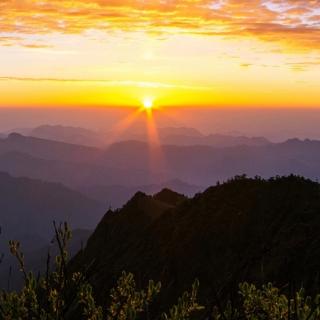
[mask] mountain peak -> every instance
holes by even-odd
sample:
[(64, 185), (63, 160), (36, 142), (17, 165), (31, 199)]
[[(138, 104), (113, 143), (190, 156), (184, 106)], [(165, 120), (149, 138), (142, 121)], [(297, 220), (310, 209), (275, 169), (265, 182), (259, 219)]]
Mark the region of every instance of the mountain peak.
[(153, 196), (153, 199), (157, 200), (170, 205), (176, 205), (186, 199), (187, 198), (183, 195), (173, 191), (167, 188), (164, 188), (158, 193)]
[(144, 193), (140, 191), (136, 192), (135, 194), (129, 202), (135, 202), (140, 201), (147, 198), (148, 196)]

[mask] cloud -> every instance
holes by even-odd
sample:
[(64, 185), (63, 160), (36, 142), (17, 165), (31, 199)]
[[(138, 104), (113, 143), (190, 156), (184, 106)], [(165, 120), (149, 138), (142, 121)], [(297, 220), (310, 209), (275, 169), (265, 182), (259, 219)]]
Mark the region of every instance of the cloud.
[(38, 43), (20, 43), (20, 45), (26, 48), (33, 49), (44, 49), (51, 48), (54, 46)]
[(251, 67), (253, 65), (250, 63), (243, 63), (239, 65), (242, 67), (245, 68)]
[[(315, 0), (176, 0), (51, 0), (0, 0), (0, 24), (2, 33), (22, 36), (27, 35), (39, 35), (54, 32), (66, 34), (78, 34), (94, 29), (102, 31), (107, 33), (120, 30), (127, 32), (132, 31), (141, 31), (156, 34), (174, 34), (179, 33), (211, 36), (238, 37), (255, 37), (267, 41), (280, 41), (295, 46), (308, 49), (313, 48), (320, 49), (320, 1)], [(5, 40), (0, 40), (0, 45), (7, 45), (18, 40), (13, 38)]]
[(88, 83), (101, 84), (105, 86), (112, 87), (126, 87), (149, 88), (177, 89), (190, 90), (203, 91), (207, 91), (212, 89), (212, 87), (201, 86), (197, 86), (179, 85), (167, 83), (157, 82), (136, 81), (124, 80), (119, 81), (115, 80), (101, 79), (92, 79), (70, 78), (50, 78), (30, 77), (8, 76), (0, 76), (0, 81), (21, 81), (26, 82), (24, 81), (35, 82), (54, 82), (77, 83)]
[(9, 36), (0, 36), (0, 45), (3, 46), (13, 46), (22, 41), (23, 39), (21, 37)]
[(317, 59), (309, 61), (305, 61), (289, 62), (285, 64), (290, 67), (293, 71), (305, 71), (308, 69), (312, 69), (316, 66), (320, 66), (320, 59)]

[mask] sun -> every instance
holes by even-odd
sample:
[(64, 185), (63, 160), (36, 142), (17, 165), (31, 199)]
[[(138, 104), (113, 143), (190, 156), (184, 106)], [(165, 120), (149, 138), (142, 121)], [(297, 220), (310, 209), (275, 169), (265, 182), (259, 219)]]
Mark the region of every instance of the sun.
[(152, 110), (153, 108), (153, 104), (154, 106), (153, 100), (151, 98), (147, 97), (148, 98), (144, 98), (142, 102), (143, 108), (146, 110)]

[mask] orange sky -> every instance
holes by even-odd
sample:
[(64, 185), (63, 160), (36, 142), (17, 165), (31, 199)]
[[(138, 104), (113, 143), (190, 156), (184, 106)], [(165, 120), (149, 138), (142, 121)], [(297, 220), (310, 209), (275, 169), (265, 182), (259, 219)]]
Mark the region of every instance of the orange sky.
[(320, 0), (275, 0), (269, 1), (245, 0), (154, 0), (77, 0), (73, 1), (57, 0), (0, 0), (0, 106), (139, 106), (147, 96), (159, 107), (183, 105), (217, 107), (243, 106), (248, 107), (320, 107)]

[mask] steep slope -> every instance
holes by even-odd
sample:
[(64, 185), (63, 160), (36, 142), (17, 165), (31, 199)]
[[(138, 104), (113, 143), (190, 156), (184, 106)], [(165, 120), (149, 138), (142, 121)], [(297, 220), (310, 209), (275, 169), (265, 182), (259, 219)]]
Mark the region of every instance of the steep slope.
[(76, 269), (93, 262), (89, 277), (101, 302), (105, 300), (105, 294), (122, 270), (132, 271), (142, 285), (149, 279), (161, 280), (163, 284), (162, 305), (173, 302), (180, 293), (188, 287), (195, 278), (199, 278), (201, 285), (200, 300), (205, 304), (211, 302), (216, 293), (224, 294), (232, 289), (236, 290), (238, 283), (245, 280), (261, 283), (272, 281), (282, 287), (292, 279), (297, 286), (304, 285), (308, 290), (319, 289), (318, 277), (320, 265), (320, 190), (319, 184), (294, 176), (268, 180), (237, 178), (227, 183), (210, 188), (192, 199), (186, 199), (170, 206), (161, 205), (162, 210), (157, 209), (161, 202), (157, 196), (153, 198), (138, 193), (122, 210), (107, 213), (89, 240), (86, 249), (73, 260), (72, 266)]
[[(157, 199), (162, 195), (148, 196), (143, 193), (139, 192), (120, 210), (114, 211), (109, 210), (97, 227), (95, 231), (88, 241), (86, 249), (79, 253), (71, 263), (71, 268), (78, 269), (90, 265), (90, 271), (91, 279), (96, 286), (99, 282), (101, 285), (95, 287), (102, 290), (100, 298), (104, 300), (103, 292), (114, 284), (114, 276), (119, 274), (119, 272), (125, 264), (133, 262), (140, 250), (139, 243), (141, 239), (147, 240), (148, 228), (166, 212), (170, 212), (175, 207), (172, 204), (172, 199), (179, 203), (186, 201), (186, 198), (173, 192), (170, 197), (166, 191), (166, 198), (172, 198), (168, 201), (164, 202)], [(146, 260), (144, 259), (146, 266), (151, 263), (151, 256), (145, 256)], [(146, 252), (150, 253), (152, 242), (146, 244)], [(143, 268), (140, 272), (144, 272)]]

